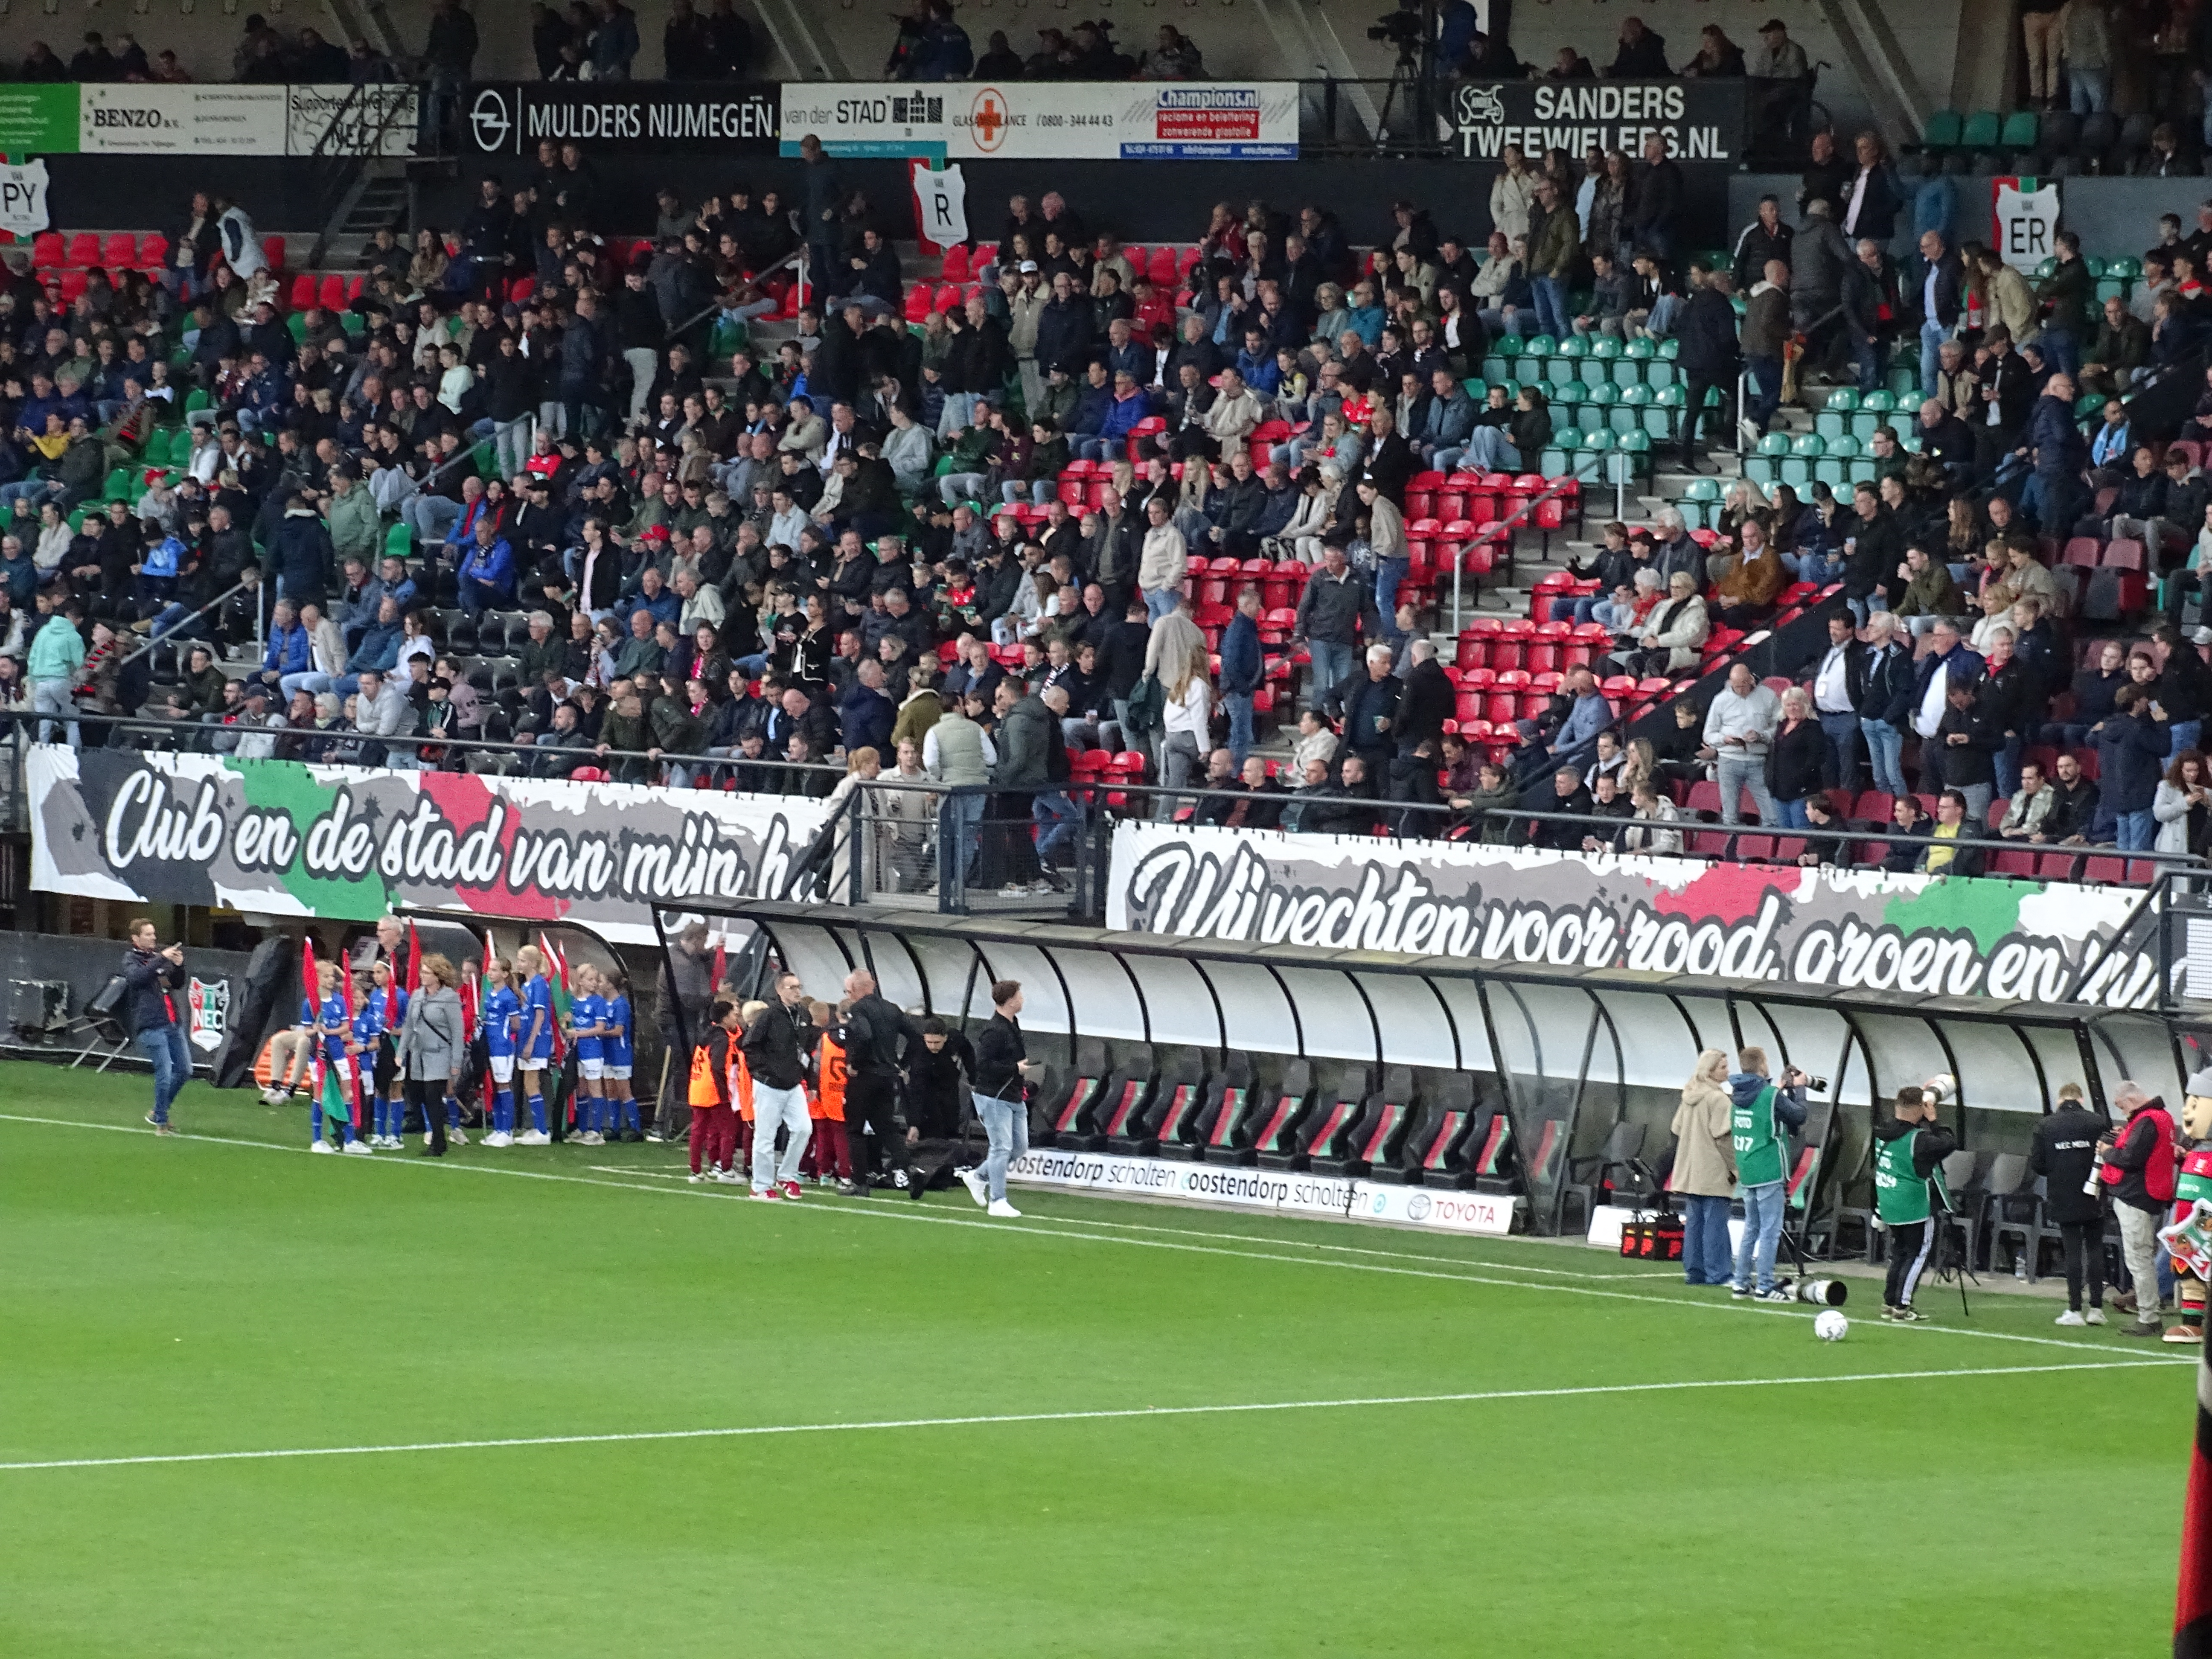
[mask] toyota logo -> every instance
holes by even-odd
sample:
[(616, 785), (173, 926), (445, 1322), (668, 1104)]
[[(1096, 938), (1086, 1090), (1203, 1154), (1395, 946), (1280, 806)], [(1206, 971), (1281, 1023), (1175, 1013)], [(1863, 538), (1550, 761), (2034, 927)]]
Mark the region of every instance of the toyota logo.
[(1427, 1194), (1416, 1192), (1408, 1195), (1406, 1212), (1407, 1219), (1411, 1221), (1419, 1221), (1427, 1218), (1433, 1206), (1432, 1201)]
[(1464, 129), (1484, 124), (1503, 125), (1506, 118), (1500, 94), (1501, 88), (1495, 85), (1486, 87), (1462, 85), (1455, 94), (1455, 112), (1457, 127)]
[(480, 151), (489, 154), (503, 154), (514, 132), (514, 124), (502, 94), (487, 88), (480, 92), (471, 106), (470, 118), (472, 136)]

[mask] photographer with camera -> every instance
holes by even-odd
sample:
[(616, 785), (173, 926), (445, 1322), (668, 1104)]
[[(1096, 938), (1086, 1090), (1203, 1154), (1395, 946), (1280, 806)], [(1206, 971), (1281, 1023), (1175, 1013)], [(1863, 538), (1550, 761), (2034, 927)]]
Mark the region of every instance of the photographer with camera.
[[(2028, 1166), (2032, 1174), (2045, 1178), (2047, 1215), (2060, 1229), (2069, 1307), (2054, 1322), (2069, 1327), (2105, 1324), (2102, 1229), (2104, 1212), (2100, 1141), (2110, 1133), (2110, 1120), (2102, 1110), (2092, 1111), (2085, 1105), (2082, 1085), (2070, 1081), (2059, 1088), (2056, 1110), (2040, 1120), (2033, 1136)], [(2089, 1306), (2082, 1307), (2085, 1274)]]
[(1730, 1296), (1766, 1302), (1792, 1301), (1791, 1291), (1775, 1279), (1775, 1260), (1787, 1202), (1788, 1134), (1805, 1124), (1807, 1074), (1794, 1066), (1786, 1068), (1778, 1086), (1768, 1076), (1768, 1059), (1763, 1048), (1748, 1046), (1739, 1052), (1740, 1070), (1727, 1079), (1731, 1099), (1730, 1145), (1745, 1206), (1746, 1224), (1736, 1248)]
[(159, 1136), (175, 1133), (168, 1118), (172, 1102), (192, 1072), (190, 1054), (179, 1019), (176, 994), (185, 983), (181, 942), (157, 949), (158, 933), (151, 919), (134, 919), (129, 929), (130, 946), (119, 971), (127, 988), (127, 1024), (134, 1042), (152, 1066), (155, 1102), (145, 1120)]
[(1926, 1085), (1899, 1089), (1890, 1117), (1873, 1125), (1875, 1188), (1877, 1215), (1890, 1236), (1883, 1317), (1893, 1322), (1916, 1322), (1929, 1317), (1913, 1308), (1912, 1297), (1938, 1232), (1933, 1212), (1937, 1200), (1948, 1212), (1950, 1200), (1940, 1167), (1958, 1145), (1954, 1133), (1934, 1121), (1943, 1085), (1933, 1079)]

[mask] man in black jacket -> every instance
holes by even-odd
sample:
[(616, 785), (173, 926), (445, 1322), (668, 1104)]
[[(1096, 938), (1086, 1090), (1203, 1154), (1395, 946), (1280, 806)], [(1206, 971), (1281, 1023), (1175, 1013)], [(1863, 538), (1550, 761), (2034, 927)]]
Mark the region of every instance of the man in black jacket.
[(1698, 471), (1697, 440), (1709, 390), (1719, 387), (1725, 404), (1736, 382), (1741, 364), (1735, 313), (1729, 297), (1729, 279), (1702, 257), (1692, 261), (1688, 270), (1692, 291), (1676, 325), (1680, 347), (1679, 368), (1686, 382), (1682, 436), (1682, 465), (1686, 471)]
[[(2103, 1305), (2102, 1190), (2094, 1178), (2098, 1141), (2111, 1130), (2107, 1115), (2087, 1109), (2081, 1085), (2069, 1082), (2060, 1088), (2057, 1109), (2039, 1121), (2033, 1136), (2028, 1166), (2032, 1174), (2045, 1178), (2045, 1212), (2060, 1227), (2069, 1309), (2054, 1322), (2069, 1327), (2106, 1324)], [(2082, 1303), (2086, 1276), (2089, 1305), (2085, 1314)]]
[(975, 1108), (989, 1139), (989, 1154), (982, 1168), (963, 1170), (960, 1176), (978, 1205), (994, 1218), (1019, 1218), (1020, 1212), (1006, 1199), (1006, 1169), (1028, 1151), (1027, 1109), (1024, 1102), (1024, 1085), (1041, 1080), (1043, 1066), (1027, 1059), (1024, 1039), (1017, 1020), (1024, 1005), (1021, 983), (1006, 979), (994, 983), (990, 990), (995, 1013), (977, 1035), (971, 1076)]
[(153, 1069), (154, 1105), (145, 1119), (160, 1136), (174, 1134), (168, 1115), (175, 1096), (191, 1075), (191, 1063), (185, 1036), (179, 1022), (176, 994), (185, 983), (181, 942), (157, 950), (158, 932), (150, 919), (134, 919), (129, 929), (130, 945), (120, 969), (126, 988), (126, 1024), (133, 1040)]
[(864, 1191), (872, 1182), (882, 1143), (892, 1138), (897, 1120), (900, 1079), (907, 1059), (923, 1048), (921, 1030), (913, 1019), (880, 994), (872, 973), (855, 969), (843, 984), (848, 1004), (845, 1024), (848, 1076), (845, 1115), (848, 1138), (851, 1140), (855, 1183)]
[[(817, 1041), (799, 975), (786, 970), (775, 980), (775, 999), (751, 1020), (740, 1043), (752, 1079), (754, 1099), (751, 1191), (754, 1200), (796, 1200), (801, 1195), (797, 1172), (812, 1129), (803, 1086)], [(788, 1132), (780, 1163), (776, 1146), (780, 1130)]]
[(1917, 256), (1908, 263), (1900, 287), (1903, 301), (1917, 318), (1923, 397), (1932, 400), (1936, 389), (1941, 342), (1953, 337), (1961, 313), (1961, 266), (1958, 254), (1948, 246), (1942, 232), (1932, 229), (1920, 235)]

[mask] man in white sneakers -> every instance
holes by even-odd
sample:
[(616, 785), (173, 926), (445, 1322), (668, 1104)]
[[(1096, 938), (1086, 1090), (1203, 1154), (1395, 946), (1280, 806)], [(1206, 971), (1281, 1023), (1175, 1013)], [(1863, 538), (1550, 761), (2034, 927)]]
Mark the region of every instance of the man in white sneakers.
[[(757, 1200), (797, 1200), (802, 1195), (797, 1175), (811, 1131), (805, 1088), (808, 1063), (818, 1040), (807, 1013), (804, 988), (796, 973), (784, 972), (775, 980), (775, 998), (748, 1025), (740, 1044), (752, 1081), (754, 1134), (751, 1166), (751, 1197)], [(776, 1144), (779, 1127), (788, 1133), (780, 1164)]]
[(976, 1202), (995, 1218), (1018, 1218), (1020, 1213), (1006, 1198), (1006, 1170), (1028, 1150), (1027, 1116), (1024, 1085), (1042, 1078), (1042, 1065), (1027, 1060), (1024, 1041), (1017, 1020), (1024, 1004), (1020, 982), (1006, 980), (994, 983), (991, 994), (995, 1012), (976, 1036), (971, 1079), (975, 1107), (988, 1136), (989, 1152), (983, 1168), (963, 1171), (962, 1177)]

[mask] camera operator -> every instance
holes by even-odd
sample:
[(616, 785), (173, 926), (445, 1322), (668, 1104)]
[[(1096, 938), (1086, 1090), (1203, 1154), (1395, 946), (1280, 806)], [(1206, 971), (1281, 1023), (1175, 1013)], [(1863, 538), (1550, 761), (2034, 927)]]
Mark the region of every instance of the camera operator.
[(2156, 1268), (2157, 1231), (2174, 1199), (2176, 1186), (2176, 1135), (2174, 1124), (2161, 1099), (2151, 1096), (2130, 1080), (2116, 1089), (2113, 1103), (2129, 1115), (2121, 1129), (2105, 1137), (2105, 1177), (2111, 1188), (2121, 1234), (2124, 1256), (2133, 1285), (2132, 1297), (2115, 1296), (2115, 1305), (2133, 1310), (2136, 1318), (2120, 1334), (2140, 1338), (2161, 1338), (2160, 1296)]
[(1874, 1176), (1877, 1214), (1890, 1235), (1883, 1317), (1894, 1322), (1915, 1322), (1929, 1317), (1913, 1308), (1911, 1300), (1937, 1233), (1932, 1211), (1937, 1199), (1947, 1211), (1950, 1203), (1940, 1165), (1958, 1146), (1954, 1133), (1935, 1121), (1940, 1090), (1932, 1083), (1899, 1091), (1889, 1118), (1874, 1124)]
[(152, 1066), (155, 1102), (145, 1120), (159, 1136), (175, 1133), (169, 1120), (170, 1105), (192, 1071), (190, 1053), (179, 1020), (175, 994), (185, 983), (181, 942), (157, 950), (158, 933), (151, 919), (137, 918), (129, 925), (129, 946), (120, 971), (128, 990), (128, 1025), (134, 1042)]
[[(2045, 1179), (2047, 1214), (2060, 1230), (2069, 1307), (2054, 1322), (2067, 1327), (2105, 1324), (2102, 1243), (2103, 1185), (2098, 1172), (2100, 1139), (2110, 1133), (2110, 1118), (2101, 1110), (2093, 1112), (2085, 1106), (2081, 1085), (2069, 1082), (2059, 1089), (2057, 1109), (2039, 1121), (2029, 1153), (2029, 1171)], [(2083, 1310), (2084, 1274), (2087, 1278), (2088, 1308)]]
[(1731, 1149), (1745, 1206), (1746, 1222), (1735, 1254), (1730, 1295), (1767, 1302), (1792, 1301), (1790, 1291), (1774, 1279), (1776, 1253), (1786, 1209), (1787, 1136), (1806, 1122), (1805, 1073), (1794, 1066), (1786, 1068), (1779, 1086), (1768, 1078), (1768, 1058), (1762, 1048), (1747, 1047), (1739, 1052), (1740, 1071), (1729, 1076)]

